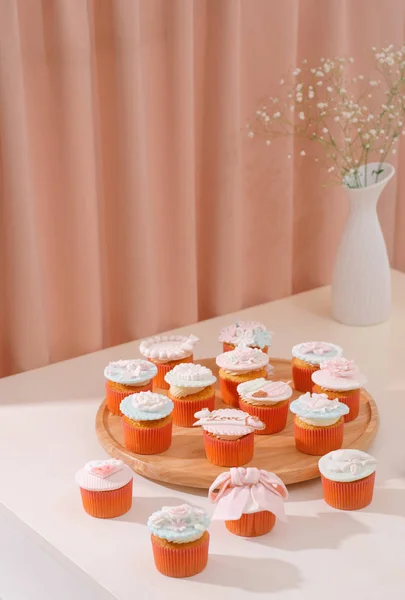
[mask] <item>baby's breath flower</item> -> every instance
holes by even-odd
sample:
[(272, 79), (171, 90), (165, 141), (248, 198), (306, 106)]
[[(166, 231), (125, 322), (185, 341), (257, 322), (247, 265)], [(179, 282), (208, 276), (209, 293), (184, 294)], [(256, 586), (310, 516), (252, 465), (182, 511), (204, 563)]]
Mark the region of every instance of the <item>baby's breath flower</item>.
[(299, 114), (299, 118), (302, 120), (305, 120), (305, 114), (302, 110)]
[(273, 118), (276, 119), (280, 118), (281, 114), (280, 112), (276, 112), (273, 114)]
[(254, 137), (254, 133), (253, 131), (249, 131), (248, 134), (249, 137), (252, 138)]
[(271, 141), (270, 140), (266, 140), (266, 142), (265, 142), (267, 146), (271, 145)]
[(301, 156), (305, 156), (306, 154), (307, 153), (303, 150), (301, 150), (300, 154)]

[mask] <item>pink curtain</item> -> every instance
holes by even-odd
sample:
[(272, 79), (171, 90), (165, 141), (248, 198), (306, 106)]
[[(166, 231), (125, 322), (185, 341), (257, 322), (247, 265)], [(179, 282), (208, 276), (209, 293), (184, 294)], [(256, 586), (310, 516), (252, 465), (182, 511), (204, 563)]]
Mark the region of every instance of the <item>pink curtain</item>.
[[(294, 141), (286, 140), (267, 148), (249, 142), (243, 128), (261, 96), (301, 59), (318, 60), (321, 56), (350, 55), (366, 70), (371, 46), (404, 41), (405, 7), (404, 0), (51, 0), (0, 0), (0, 314), (1, 340), (0, 373), (4, 375), (36, 367), (328, 283), (346, 212), (346, 202), (340, 190), (321, 188), (323, 177), (309, 161), (286, 159)], [(405, 200), (405, 169), (401, 169), (382, 197), (380, 215), (393, 266), (405, 269)], [(403, 146), (397, 156), (397, 168), (404, 159)]]

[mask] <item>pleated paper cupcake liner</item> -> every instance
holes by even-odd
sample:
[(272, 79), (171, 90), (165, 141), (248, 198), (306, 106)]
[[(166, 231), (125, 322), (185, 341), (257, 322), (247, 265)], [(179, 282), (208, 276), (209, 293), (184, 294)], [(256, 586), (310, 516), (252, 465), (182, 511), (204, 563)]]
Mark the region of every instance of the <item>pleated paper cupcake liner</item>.
[(185, 363), (189, 363), (193, 362), (193, 355), (179, 360), (171, 361), (168, 363), (162, 363), (156, 362), (152, 359), (148, 358), (149, 361), (154, 363), (157, 367), (158, 371), (156, 375), (153, 380), (153, 390), (157, 389), (168, 390), (170, 386), (164, 379), (165, 375), (174, 368), (177, 364)]
[(344, 421), (341, 417), (337, 425), (325, 427), (309, 428), (301, 427), (294, 418), (294, 433), (296, 449), (305, 454), (321, 456), (331, 451), (336, 450), (341, 448), (343, 443), (344, 427)]
[(120, 516), (129, 511), (132, 505), (132, 500), (133, 480), (132, 479), (127, 484), (117, 490), (99, 491), (90, 491), (80, 487), (83, 506), (84, 510), (90, 515), (97, 518), (112, 518)]
[(220, 390), (221, 397), (224, 403), (235, 408), (239, 408), (239, 395), (237, 391), (237, 386), (243, 381), (253, 380), (258, 378), (263, 377), (263, 368), (255, 372), (250, 373), (250, 378), (244, 378), (240, 381), (235, 381), (228, 379), (226, 379), (219, 374)]
[(195, 400), (186, 398), (177, 398), (169, 394), (168, 395), (174, 404), (173, 417), (173, 423), (178, 426), (185, 427), (192, 427), (197, 420), (193, 415), (198, 411), (207, 408), (211, 411), (215, 409), (215, 394), (205, 399), (200, 400), (200, 399)]
[(145, 455), (158, 454), (164, 452), (170, 447), (172, 439), (172, 420), (160, 427), (135, 427), (131, 425), (122, 417), (122, 422), (124, 438), (124, 444), (126, 448), (132, 452)]
[(303, 367), (295, 365), (293, 359), (292, 366), (292, 375), (294, 387), (296, 390), (302, 392), (302, 393), (311, 392), (313, 387), (312, 374), (318, 370), (319, 370), (319, 366), (307, 367)]
[(253, 459), (254, 449), (254, 434), (251, 433), (235, 440), (224, 440), (216, 437), (203, 430), (204, 441), (207, 460), (213, 464), (225, 467), (236, 467), (245, 465)]
[(225, 521), (226, 528), (232, 533), (239, 536), (248, 537), (257, 537), (266, 534), (272, 530), (276, 522), (276, 518), (274, 514), (268, 511), (262, 511), (250, 514), (243, 514), (239, 520), (229, 520)]
[(281, 431), (286, 427), (289, 408), (289, 404), (288, 400), (277, 406), (261, 406), (253, 405), (240, 399), (239, 404), (240, 409), (253, 416), (257, 416), (267, 427), (263, 430), (255, 430), (254, 435), (269, 435), (277, 433)]
[(118, 416), (122, 416), (120, 409), (120, 404), (124, 398), (135, 393), (143, 392), (152, 390), (152, 379), (148, 383), (143, 386), (133, 386), (129, 387), (127, 391), (118, 391), (111, 388), (109, 380), (106, 383), (106, 394), (107, 404), (109, 411), (113, 414)]
[(171, 577), (180, 578), (189, 577), (197, 574), (204, 570), (208, 562), (209, 540), (209, 535), (207, 531), (201, 539), (201, 543), (192, 546), (182, 547), (182, 544), (177, 544), (178, 548), (169, 547), (160, 545), (158, 540), (153, 534), (151, 538), (154, 558), (156, 567), (161, 574)]
[(346, 395), (342, 395), (341, 393), (335, 393), (322, 387), (318, 385), (313, 385), (313, 392), (318, 393), (326, 393), (331, 400), (336, 398), (342, 403), (349, 407), (350, 411), (347, 415), (344, 415), (344, 422), (346, 423), (352, 421), (358, 417), (360, 406), (360, 389), (354, 390)]
[[(234, 350), (236, 346), (233, 344), (225, 342), (223, 342), (223, 352), (226, 352)], [(262, 347), (264, 348), (260, 348), (257, 346), (251, 346), (251, 347), (260, 349), (263, 352), (267, 354), (268, 352), (268, 346)]]
[(338, 482), (330, 480), (323, 476), (321, 476), (324, 499), (326, 503), (335, 508), (342, 510), (356, 510), (361, 509), (367, 506), (371, 503), (373, 497), (375, 478), (375, 472), (367, 477), (353, 482)]

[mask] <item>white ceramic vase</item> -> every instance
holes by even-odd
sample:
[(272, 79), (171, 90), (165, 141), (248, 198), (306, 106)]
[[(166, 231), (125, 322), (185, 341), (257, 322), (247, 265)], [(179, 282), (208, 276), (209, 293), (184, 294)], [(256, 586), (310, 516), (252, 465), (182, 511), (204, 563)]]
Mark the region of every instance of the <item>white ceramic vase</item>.
[(375, 172), (379, 167), (379, 163), (369, 163), (366, 173), (364, 167), (358, 171), (364, 185), (366, 175), (368, 186), (356, 188), (346, 188), (350, 204), (350, 214), (337, 253), (334, 270), (332, 288), (332, 314), (336, 320), (347, 325), (364, 326), (382, 323), (389, 318), (391, 303), (391, 281), (388, 255), (377, 213), (377, 203), (381, 193), (395, 173), (394, 167), (386, 163), (382, 165), (383, 172), (379, 175), (377, 184)]

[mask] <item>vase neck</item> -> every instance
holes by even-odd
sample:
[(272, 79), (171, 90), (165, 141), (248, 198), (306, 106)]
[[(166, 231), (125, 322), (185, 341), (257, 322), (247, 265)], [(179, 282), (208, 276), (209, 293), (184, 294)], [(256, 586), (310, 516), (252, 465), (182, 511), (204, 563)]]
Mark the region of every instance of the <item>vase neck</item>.
[(375, 210), (380, 196), (383, 188), (373, 186), (369, 188), (349, 189), (346, 190), (350, 203), (351, 210)]

